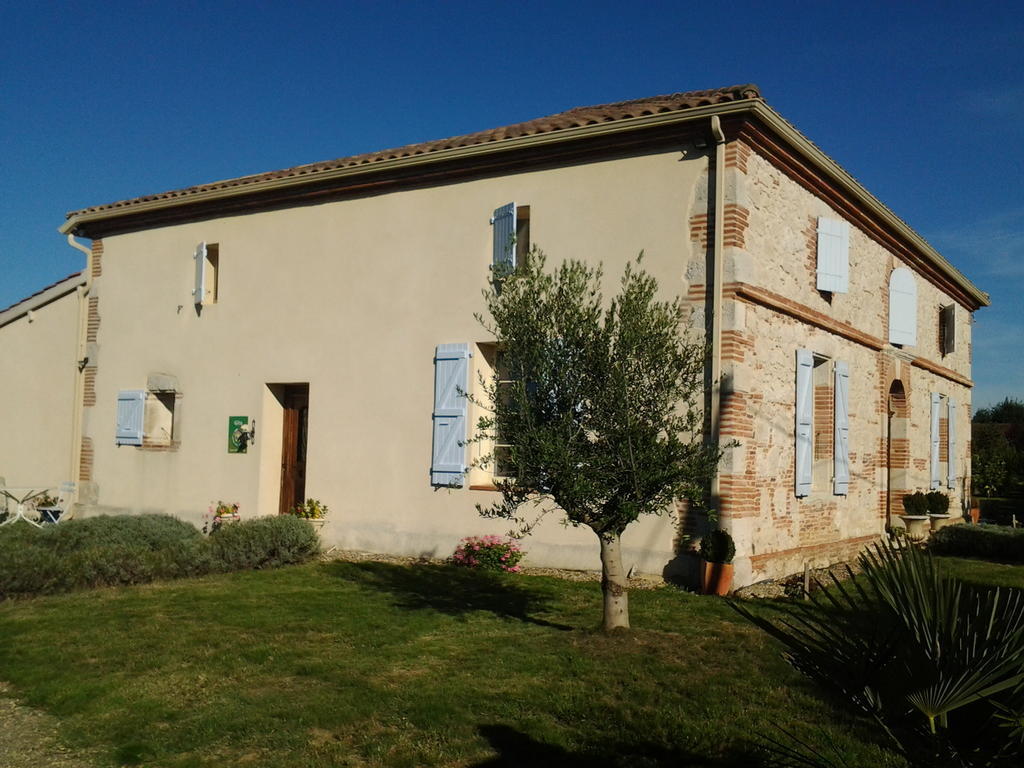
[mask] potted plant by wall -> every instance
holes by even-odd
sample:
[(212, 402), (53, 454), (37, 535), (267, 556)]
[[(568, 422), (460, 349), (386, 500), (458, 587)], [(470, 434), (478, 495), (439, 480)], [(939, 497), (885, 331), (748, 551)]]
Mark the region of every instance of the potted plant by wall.
[(925, 494), (929, 519), (930, 517), (931, 528), (933, 532), (938, 530), (947, 524), (951, 517), (948, 512), (950, 502), (948, 496), (940, 490), (935, 490)]
[(731, 591), (734, 567), (732, 563), (735, 552), (735, 544), (730, 534), (722, 529), (716, 529), (711, 531), (702, 538), (699, 547), (699, 553), (701, 560), (701, 593), (724, 596)]
[(928, 510), (928, 500), (926, 494), (920, 491), (903, 496), (902, 500), (904, 511), (902, 518), (909, 538), (914, 541), (923, 541), (927, 536), (927, 531), (929, 523)]
[(237, 523), (240, 519), (239, 506), (238, 502), (228, 503), (219, 500), (215, 503), (211, 502), (207, 515), (204, 515), (205, 521), (202, 529), (203, 533), (214, 533), (222, 526), (226, 524)]
[(980, 516), (981, 512), (980, 507), (980, 498), (972, 495), (969, 502), (969, 508), (967, 512), (970, 520), (972, 524), (976, 525), (980, 523)]
[(301, 504), (296, 505), (289, 513), (293, 515), (309, 522), (319, 533), (326, 521), (326, 517), (329, 511), (328, 506), (315, 499), (310, 498)]

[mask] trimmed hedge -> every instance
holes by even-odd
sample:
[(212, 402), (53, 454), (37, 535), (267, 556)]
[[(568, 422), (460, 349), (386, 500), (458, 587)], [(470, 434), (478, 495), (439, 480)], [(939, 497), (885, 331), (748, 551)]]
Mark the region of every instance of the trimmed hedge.
[(270, 568), (307, 561), (319, 553), (319, 541), (316, 532), (308, 522), (291, 515), (267, 517), (221, 526), (209, 539), (214, 559), (222, 569), (226, 571)]
[(171, 579), (253, 568), (266, 568), (308, 561), (320, 551), (317, 536), (311, 525), (292, 517), (263, 518), (227, 526), (208, 539), (189, 523), (165, 515), (99, 516), (37, 529), (21, 523), (0, 529), (0, 598), (55, 593), (93, 587), (141, 584), (160, 579)]
[(1024, 563), (1024, 530), (984, 524), (982, 525), (955, 525), (942, 528), (931, 536), (929, 547), (935, 554), (965, 557), (972, 557), (1006, 563)]

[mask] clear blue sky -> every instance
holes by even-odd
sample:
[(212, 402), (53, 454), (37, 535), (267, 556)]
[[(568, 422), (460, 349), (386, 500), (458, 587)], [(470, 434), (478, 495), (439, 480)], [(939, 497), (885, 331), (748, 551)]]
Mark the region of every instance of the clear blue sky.
[(975, 334), (976, 408), (1009, 396), (1024, 398), (1024, 321), (1020, 314), (1024, 277), (1024, 12), (1017, 3), (856, 3), (464, 2), (428, 3), (371, 2), (35, 2), (0, 1), (0, 308), (84, 266), (81, 257), (56, 231), (66, 211), (179, 187), (505, 125), (577, 106), (754, 81), (769, 102), (992, 296), (993, 307), (976, 314)]

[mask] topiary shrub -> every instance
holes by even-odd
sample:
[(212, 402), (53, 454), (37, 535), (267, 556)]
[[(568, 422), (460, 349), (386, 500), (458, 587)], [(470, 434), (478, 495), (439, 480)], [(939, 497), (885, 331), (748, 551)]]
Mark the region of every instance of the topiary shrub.
[(111, 516), (103, 515), (68, 522), (40, 529), (37, 533), (42, 535), (46, 546), (60, 553), (67, 553), (95, 547), (138, 547), (154, 551), (189, 541), (196, 542), (202, 539), (201, 533), (192, 524), (167, 515), (125, 515)]
[(929, 514), (947, 514), (950, 505), (949, 498), (945, 493), (937, 490), (925, 494), (926, 504), (927, 510)]
[(911, 494), (905, 495), (902, 500), (905, 514), (917, 516), (926, 515), (928, 512), (928, 501), (926, 495), (922, 492), (918, 491)]
[(934, 533), (929, 542), (929, 549), (937, 554), (953, 556), (971, 557), (1007, 563), (1024, 563), (1024, 529), (1017, 529), (1001, 526), (981, 524), (983, 525), (958, 525), (945, 527)]
[(701, 540), (699, 548), (699, 554), (701, 558), (710, 563), (719, 563), (724, 564), (731, 563), (735, 554), (735, 544), (730, 534), (722, 529), (715, 529), (704, 536)]
[(305, 562), (316, 556), (320, 552), (319, 540), (315, 530), (309, 523), (291, 515), (265, 517), (223, 526), (211, 535), (208, 540), (213, 562), (218, 570), (227, 571), (268, 568)]

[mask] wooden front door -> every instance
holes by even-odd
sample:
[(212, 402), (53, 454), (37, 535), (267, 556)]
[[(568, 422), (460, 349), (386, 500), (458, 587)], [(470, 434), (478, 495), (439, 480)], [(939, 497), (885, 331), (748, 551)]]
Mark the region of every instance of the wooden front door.
[(305, 478), (308, 418), (308, 384), (286, 385), (283, 400), (283, 426), (280, 503), (279, 510), (282, 514), (305, 501)]

